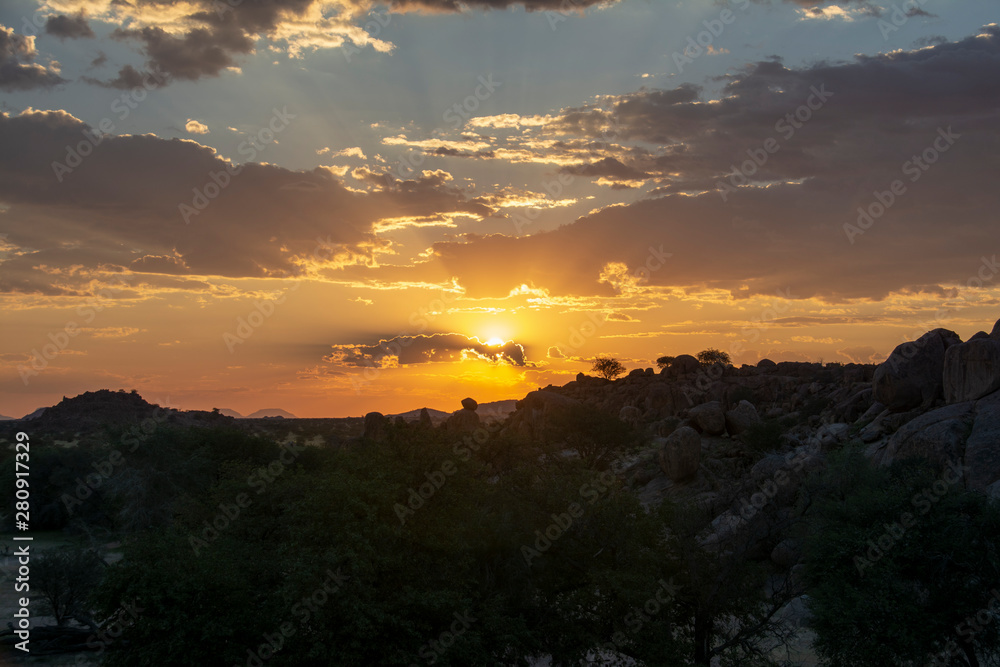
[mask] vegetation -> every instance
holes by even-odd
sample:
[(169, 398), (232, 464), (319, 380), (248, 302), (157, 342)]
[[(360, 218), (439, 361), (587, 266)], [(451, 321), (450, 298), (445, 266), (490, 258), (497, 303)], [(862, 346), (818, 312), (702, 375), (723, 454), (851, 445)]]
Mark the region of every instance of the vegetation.
[(698, 353), (697, 352), (696, 358), (704, 365), (710, 365), (716, 363), (731, 364), (731, 359), (729, 354), (723, 351), (713, 348), (709, 348)]
[(597, 356), (594, 361), (591, 370), (606, 379), (613, 380), (625, 372), (626, 368), (619, 360), (609, 357), (603, 357)]
[(674, 361), (675, 357), (671, 356), (662, 356), (656, 359), (657, 367), (661, 370), (669, 367)]
[[(279, 443), (229, 427), (197, 428), (162, 423), (144, 433), (133, 449), (130, 427), (108, 431), (92, 445), (34, 459), (44, 472), (32, 496), (33, 508), (45, 508), (48, 524), (96, 542), (123, 540), (123, 559), (110, 567), (84, 546), (34, 554), (31, 588), (59, 625), (117, 626), (114, 642), (101, 642), (101, 664), (436, 665), (524, 665), (548, 655), (553, 665), (579, 665), (600, 650), (607, 664), (632, 660), (641, 665), (782, 665), (771, 653), (788, 642), (791, 631), (778, 611), (807, 592), (818, 650), (829, 665), (986, 665), (999, 656), (1000, 624), (991, 612), (991, 595), (1000, 600), (1000, 509), (981, 495), (969, 493), (946, 472), (908, 461), (876, 469), (853, 447), (829, 455), (824, 466), (801, 467), (781, 434), (794, 424), (768, 420), (747, 430), (728, 477), (720, 460), (704, 462), (715, 482), (709, 501), (642, 504), (616, 473), (645, 440), (616, 417), (578, 406), (550, 416), (551, 432), (534, 439), (486, 428), (464, 435), (426, 425), (389, 423), (378, 446), (309, 447)], [(804, 573), (772, 564), (772, 548), (791, 539), (804, 555)], [(719, 507), (739, 512), (732, 530), (718, 528)], [(13, 452), (3, 457), (3, 478), (13, 475)]]
[(817, 650), (834, 665), (968, 665), (993, 664), (1000, 655), (1000, 628), (995, 617), (1000, 601), (1000, 506), (983, 495), (963, 491), (959, 466), (937, 472), (924, 462), (904, 461), (883, 469), (871, 466), (857, 450), (848, 450), (817, 485), (817, 506), (807, 548), (807, 564)]

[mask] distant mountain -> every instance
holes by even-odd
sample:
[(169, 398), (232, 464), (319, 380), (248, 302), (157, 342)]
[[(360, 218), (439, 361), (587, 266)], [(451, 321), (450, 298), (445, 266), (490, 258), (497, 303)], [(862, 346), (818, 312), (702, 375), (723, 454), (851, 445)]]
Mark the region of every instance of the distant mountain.
[(242, 414), (234, 410), (225, 408), (223, 409), (219, 409), (219, 413), (225, 416), (240, 419), (245, 418)]
[(477, 411), (481, 419), (492, 419), (503, 420), (516, 410), (516, 405), (518, 401), (514, 399), (479, 404)]
[(270, 409), (264, 409), (258, 410), (244, 417), (248, 419), (273, 418), (279, 417), (287, 419), (296, 419), (297, 417), (293, 414), (285, 410), (272, 408)]
[(5, 421), (18, 419), (16, 418), (7, 416), (0, 414), (0, 421)]
[[(515, 411), (517, 400), (512, 399), (479, 404), (476, 411), (481, 420), (502, 420)], [(432, 421), (436, 425), (444, 421), (451, 416), (452, 412), (438, 410), (427, 408)], [(419, 421), (421, 409), (417, 409), (406, 412), (392, 415), (388, 417), (401, 417), (408, 422)]]
[(35, 419), (41, 416), (47, 409), (47, 407), (41, 407), (21, 418), (27, 420)]

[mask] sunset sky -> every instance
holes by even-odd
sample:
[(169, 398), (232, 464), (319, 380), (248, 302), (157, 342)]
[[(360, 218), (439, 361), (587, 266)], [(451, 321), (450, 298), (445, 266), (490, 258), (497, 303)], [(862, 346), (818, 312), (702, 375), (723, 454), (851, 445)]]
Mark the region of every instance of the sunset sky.
[(967, 338), (1000, 317), (1000, 32), (996, 0), (729, 0), (391, 0), (9, 0), (0, 7), (0, 414), (15, 417), (87, 390), (135, 388), (148, 400), (183, 409), (286, 409), (300, 416), (348, 416), (431, 407), (453, 411), (465, 395), (490, 402), (573, 379), (598, 354), (614, 355), (630, 368), (651, 367), (657, 357), (720, 347), (738, 364), (762, 359), (880, 362), (896, 344), (942, 325)]

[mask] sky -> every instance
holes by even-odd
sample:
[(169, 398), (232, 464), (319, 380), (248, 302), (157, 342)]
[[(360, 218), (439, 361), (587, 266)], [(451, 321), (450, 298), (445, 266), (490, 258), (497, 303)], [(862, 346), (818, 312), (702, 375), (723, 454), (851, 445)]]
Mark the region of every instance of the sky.
[(615, 356), (630, 369), (653, 367), (657, 358), (715, 348), (728, 352), (736, 365), (772, 361), (882, 362), (895, 345), (942, 326), (966, 338), (1000, 319), (1000, 35), (995, 0), (682, 0), (4, 0), (0, 16), (0, 414), (16, 417), (90, 389), (137, 389), (147, 400), (182, 409), (286, 409), (301, 417), (338, 417), (430, 407), (453, 411), (465, 395), (486, 403), (572, 380), (599, 355)]

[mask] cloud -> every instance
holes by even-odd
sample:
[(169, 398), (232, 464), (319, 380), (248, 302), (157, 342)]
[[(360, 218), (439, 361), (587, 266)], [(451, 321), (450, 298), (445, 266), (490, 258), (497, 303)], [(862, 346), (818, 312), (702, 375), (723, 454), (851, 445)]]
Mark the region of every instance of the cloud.
[(219, 156), (214, 150), (190, 140), (164, 140), (151, 135), (102, 136), (67, 112), (27, 110), (18, 117), (0, 113), (0, 195), (8, 247), (16, 248), (4, 257), (0, 274), (0, 292), (34, 292), (57, 295), (88, 294), (92, 288), (86, 274), (68, 269), (151, 272), (177, 275), (243, 277), (315, 276), (352, 263), (372, 264), (392, 246), (374, 232), (383, 218), (464, 214), (474, 219), (494, 213), (489, 206), (470, 200), (461, 188), (451, 185), (445, 172), (427, 171), (413, 179), (382, 178), (377, 190), (367, 193), (350, 190), (328, 169), (297, 171), (253, 162), (237, 166)]
[(12, 91), (51, 87), (66, 81), (60, 76), (56, 62), (46, 66), (32, 62), (37, 56), (33, 36), (26, 36), (15, 33), (13, 29), (0, 25), (0, 89)]
[(62, 40), (80, 38), (92, 38), (96, 36), (89, 24), (85, 15), (82, 12), (72, 17), (64, 14), (50, 16), (46, 19), (45, 26), (45, 30), (47, 34), (54, 35)]
[[(456, 277), (472, 298), (505, 295), (522, 283), (534, 284), (556, 296), (614, 295), (614, 285), (601, 280), (613, 266), (616, 274), (637, 276), (646, 268), (649, 288), (706, 287), (725, 290), (734, 298), (790, 292), (797, 299), (814, 297), (830, 302), (857, 299), (877, 299), (934, 285), (948, 289), (976, 284), (981, 269), (1000, 287), (991, 258), (1000, 252), (993, 213), (1000, 208), (1000, 191), (995, 186), (995, 156), (1000, 153), (1000, 26), (990, 25), (967, 39), (922, 48), (794, 68), (773, 61), (759, 62), (726, 77), (722, 98), (704, 101), (698, 88), (644, 89), (555, 113), (549, 122), (526, 133), (521, 148), (532, 160), (551, 162), (550, 150), (565, 154), (567, 147), (588, 145), (593, 157), (582, 166), (566, 165), (565, 171), (614, 174), (630, 168), (648, 175), (657, 184), (653, 198), (601, 209), (559, 228), (519, 238), (496, 235), (437, 242), (424, 270)], [(859, 210), (872, 208), (896, 180), (905, 192), (860, 235), (851, 236), (846, 226), (858, 224)]]
[(208, 134), (210, 130), (209, 130), (208, 126), (194, 119), (188, 119), (185, 125), (185, 130), (190, 133), (195, 134)]
[(594, 6), (608, 6), (616, 3), (620, 0), (573, 0), (569, 2), (565, 0), (388, 0), (388, 2), (355, 2), (361, 5), (384, 4), (394, 11), (418, 11), (447, 13), (456, 13), (471, 9), (494, 10), (520, 6), (529, 11), (554, 11), (558, 10), (563, 12), (578, 11)]
[(472, 356), (496, 363), (505, 363), (515, 366), (528, 366), (523, 347), (511, 340), (502, 345), (486, 345), (477, 338), (455, 333), (444, 333), (429, 335), (399, 336), (389, 339), (384, 339), (373, 345), (334, 345), (334, 352), (323, 359), (327, 362), (350, 366), (378, 367), (458, 360)]

